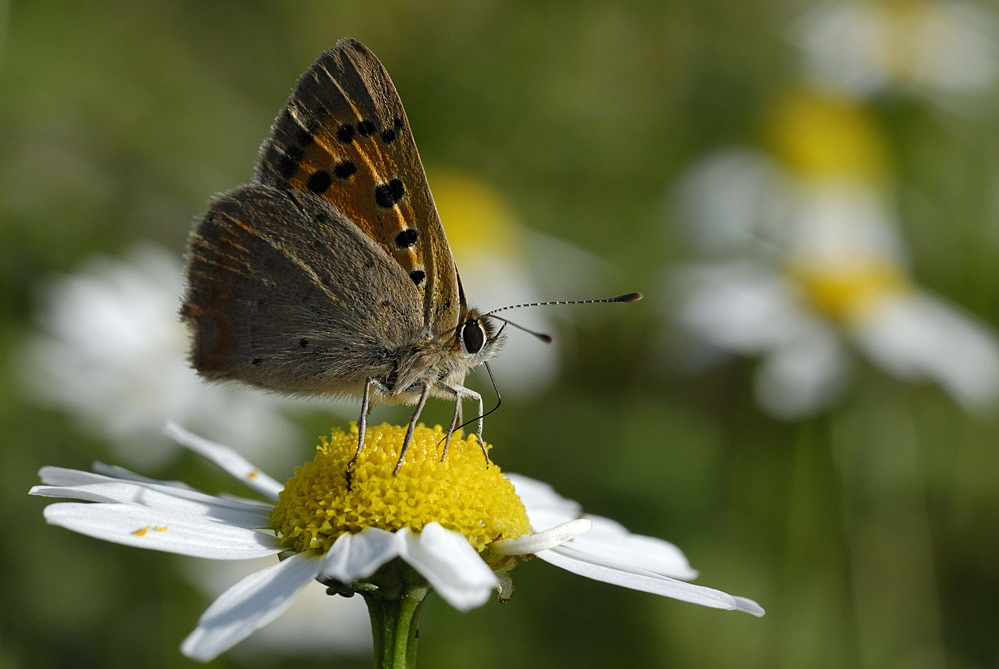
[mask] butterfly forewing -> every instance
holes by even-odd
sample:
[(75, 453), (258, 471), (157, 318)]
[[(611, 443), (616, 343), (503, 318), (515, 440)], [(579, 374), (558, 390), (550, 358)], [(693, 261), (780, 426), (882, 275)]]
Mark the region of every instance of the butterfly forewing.
[(368, 49), (354, 40), (341, 40), (336, 47), (322, 54), (302, 78), (272, 127), (271, 137), (263, 146), (254, 178), (258, 183), (311, 193), (325, 199), (399, 264), (416, 288), (423, 303), (424, 323), (436, 334), (454, 327), (466, 308), (459, 294), (457, 272), (400, 99), (386, 70)]

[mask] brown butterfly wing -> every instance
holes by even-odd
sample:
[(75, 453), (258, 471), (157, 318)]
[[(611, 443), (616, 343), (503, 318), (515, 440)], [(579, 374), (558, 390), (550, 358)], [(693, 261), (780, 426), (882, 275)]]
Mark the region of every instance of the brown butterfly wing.
[(398, 263), (416, 286), (422, 299), (425, 325), (435, 334), (455, 327), (466, 310), (453, 259), (401, 101), (385, 68), (366, 47), (348, 38), (322, 54), (302, 77), (292, 95), (272, 127), (271, 136), (263, 146), (255, 174), (256, 182), (282, 188), (307, 191), (326, 199)]
[(191, 361), (204, 377), (215, 380), (237, 380), (268, 389), (290, 393), (359, 395), (368, 375), (391, 381), (398, 372), (398, 348), (412, 341), (423, 327), (422, 303), (407, 274), (384, 256), (382, 249), (325, 201), (309, 193), (249, 184), (229, 192), (213, 202), (190, 236), (188, 254), (188, 287), (181, 313), (193, 333)]

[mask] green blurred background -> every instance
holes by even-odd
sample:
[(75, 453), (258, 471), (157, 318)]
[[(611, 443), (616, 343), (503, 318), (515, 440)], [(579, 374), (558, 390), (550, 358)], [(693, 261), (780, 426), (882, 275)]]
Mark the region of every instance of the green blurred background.
[[(562, 370), (556, 385), (526, 399), (507, 392), (503, 408), (485, 423), (501, 467), (550, 482), (562, 493), (638, 532), (675, 541), (701, 573), (700, 583), (756, 599), (768, 610), (763, 619), (702, 608), (584, 580), (536, 561), (516, 569), (514, 600), (459, 615), (436, 598), (427, 605), (420, 647), (421, 666), (999, 667), (999, 461), (995, 420), (970, 418), (936, 387), (910, 386), (862, 365), (844, 400), (817, 418), (781, 423), (762, 414), (752, 402), (749, 362), (736, 360), (697, 377), (675, 374), (663, 360), (662, 273), (684, 257), (667, 206), (671, 184), (710, 151), (755, 140), (765, 100), (794, 81), (797, 55), (782, 31), (808, 3), (680, 0), (621, 3), (472, 1), (412, 3), (0, 2), (0, 271), (3, 419), (0, 667), (190, 666), (177, 647), (210, 600), (181, 574), (192, 560), (102, 543), (44, 524), (43, 501), (25, 494), (44, 464), (86, 468), (93, 459), (114, 460), (101, 439), (82, 433), (68, 417), (28, 402), (15, 370), (19, 347), (34, 332), (39, 280), (75, 270), (91, 254), (122, 254), (135, 240), (153, 240), (180, 254), (191, 222), (211, 195), (248, 181), (260, 142), (296, 80), (319, 53), (347, 35), (365, 42), (387, 66), (402, 96), (433, 186), (435, 164), (471, 173), (503, 194), (523, 225), (595, 253), (614, 268), (600, 294), (643, 290), (645, 302), (579, 310), (556, 344)], [(998, 325), (999, 93), (982, 93), (976, 113), (963, 119), (913, 97), (890, 96), (871, 102), (892, 151), (914, 274), (923, 285)], [(191, 456), (155, 475), (246, 494)], [(225, 655), (212, 666), (302, 666), (294, 645), (287, 654)], [(307, 436), (346, 421), (315, 411), (302, 420)], [(284, 448), (289, 466), (308, 457), (315, 443), (308, 439)], [(308, 661), (329, 666), (368, 666), (363, 657)], [(447, 404), (433, 402), (424, 415), (428, 422), (447, 420)], [(375, 418), (399, 421), (407, 414), (385, 410)]]

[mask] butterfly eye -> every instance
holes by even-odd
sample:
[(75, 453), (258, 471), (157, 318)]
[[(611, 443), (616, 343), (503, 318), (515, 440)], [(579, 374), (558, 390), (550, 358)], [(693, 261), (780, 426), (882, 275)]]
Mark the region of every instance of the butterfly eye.
[(466, 353), (471, 354), (478, 353), (482, 348), (485, 342), (485, 333), (481, 324), (477, 319), (472, 319), (465, 322), (462, 329), (462, 342)]

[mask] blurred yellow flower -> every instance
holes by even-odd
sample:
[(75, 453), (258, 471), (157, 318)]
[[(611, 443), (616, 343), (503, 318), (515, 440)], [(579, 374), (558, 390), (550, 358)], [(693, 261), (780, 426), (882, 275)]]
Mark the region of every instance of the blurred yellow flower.
[(772, 103), (765, 113), (765, 138), (774, 155), (792, 172), (800, 178), (834, 179), (843, 178), (875, 182), (885, 178), (888, 170), (888, 160), (884, 141), (869, 111), (851, 98), (807, 88), (799, 88), (790, 91)]
[(815, 310), (831, 320), (847, 325), (859, 321), (868, 316), (872, 310), (877, 308), (882, 298), (900, 295), (913, 289), (908, 279), (897, 265), (874, 261), (869, 263), (849, 262), (840, 267), (821, 267), (798, 261), (791, 264), (787, 274), (799, 288), (802, 296)]
[(502, 257), (515, 259), (523, 242), (515, 213), (498, 192), (480, 180), (464, 172), (446, 168), (433, 170), (433, 192), (438, 211), (445, 226), (449, 243), (456, 256), (477, 254), (485, 250)]

